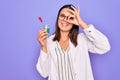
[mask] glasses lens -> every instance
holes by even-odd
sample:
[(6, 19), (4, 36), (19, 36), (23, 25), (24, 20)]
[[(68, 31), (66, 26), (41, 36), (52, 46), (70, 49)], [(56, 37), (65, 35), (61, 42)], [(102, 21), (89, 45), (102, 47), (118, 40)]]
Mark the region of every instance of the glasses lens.
[(59, 19), (63, 20), (66, 16), (64, 14), (60, 14)]

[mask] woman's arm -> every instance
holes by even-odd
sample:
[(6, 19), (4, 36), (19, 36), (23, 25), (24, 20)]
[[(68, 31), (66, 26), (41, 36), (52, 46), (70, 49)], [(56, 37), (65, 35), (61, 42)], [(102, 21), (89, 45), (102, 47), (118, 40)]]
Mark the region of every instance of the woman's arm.
[(89, 51), (95, 53), (101, 53), (101, 54), (106, 52), (110, 50), (110, 45), (108, 40), (106, 36), (98, 30), (96, 29), (95, 28), (93, 25), (88, 25), (84, 22), (80, 16), (80, 10), (79, 6), (78, 9), (77, 9), (72, 6), (71, 6), (74, 10), (75, 11), (70, 11), (75, 15), (70, 15), (69, 19), (70, 17), (74, 17), (73, 18), (72, 20), (68, 19), (68, 22), (79, 26), (79, 27), (83, 29), (86, 35), (86, 39)]
[(40, 44), (41, 48), (40, 55), (38, 59), (38, 61), (36, 65), (36, 67), (38, 71), (44, 78), (48, 77), (49, 71), (48, 72), (49, 68), (48, 65), (49, 67), (49, 51), (47, 49), (48, 45), (47, 44), (47, 34), (45, 30), (43, 29), (39, 31), (38, 34), (38, 38), (37, 36), (38, 41)]
[(41, 50), (40, 53), (40, 55), (37, 62), (36, 67), (38, 71), (41, 75), (42, 76), (45, 78), (48, 77), (49, 71), (49, 66), (48, 68), (49, 64), (49, 58), (48, 54), (44, 52)]
[(85, 29), (84, 30), (86, 36), (87, 46), (89, 51), (93, 53), (96, 53), (103, 54), (110, 50), (110, 48), (111, 48), (108, 40), (106, 36), (98, 30), (96, 29), (95, 28), (93, 25), (89, 25), (89, 27)]

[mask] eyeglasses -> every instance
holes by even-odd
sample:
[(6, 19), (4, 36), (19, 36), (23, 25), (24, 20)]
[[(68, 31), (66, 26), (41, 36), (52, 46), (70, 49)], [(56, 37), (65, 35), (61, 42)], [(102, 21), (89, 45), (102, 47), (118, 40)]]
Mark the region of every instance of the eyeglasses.
[(64, 19), (69, 20), (73, 20), (74, 18), (75, 17), (70, 17), (70, 15), (66, 16), (65, 14), (60, 14), (59, 17), (60, 20), (66, 20)]

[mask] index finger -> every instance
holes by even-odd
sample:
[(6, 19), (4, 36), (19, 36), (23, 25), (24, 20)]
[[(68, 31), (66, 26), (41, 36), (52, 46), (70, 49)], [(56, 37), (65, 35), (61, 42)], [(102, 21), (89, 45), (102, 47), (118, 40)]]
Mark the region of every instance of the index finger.
[(72, 9), (76, 12), (77, 11), (75, 7), (71, 6)]
[(73, 15), (75, 14), (75, 11), (68, 9), (67, 11)]
[(47, 32), (43, 29), (41, 29), (40, 31), (39, 29), (39, 34), (44, 33), (45, 33)]

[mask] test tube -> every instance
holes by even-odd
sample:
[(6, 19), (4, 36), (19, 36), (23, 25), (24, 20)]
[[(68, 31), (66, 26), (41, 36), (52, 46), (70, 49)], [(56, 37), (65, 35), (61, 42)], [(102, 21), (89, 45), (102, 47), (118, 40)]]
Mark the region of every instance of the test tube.
[(47, 33), (50, 33), (50, 30), (49, 25), (45, 25), (44, 28)]

